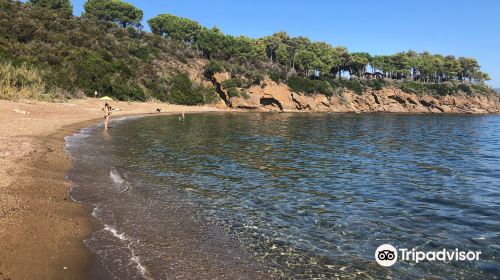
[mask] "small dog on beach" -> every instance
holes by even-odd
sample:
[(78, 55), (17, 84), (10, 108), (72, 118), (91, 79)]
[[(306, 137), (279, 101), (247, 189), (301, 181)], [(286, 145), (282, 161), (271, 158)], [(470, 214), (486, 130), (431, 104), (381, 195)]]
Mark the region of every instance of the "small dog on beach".
[(156, 109), (157, 113), (161, 113), (161, 109), (159, 108)]

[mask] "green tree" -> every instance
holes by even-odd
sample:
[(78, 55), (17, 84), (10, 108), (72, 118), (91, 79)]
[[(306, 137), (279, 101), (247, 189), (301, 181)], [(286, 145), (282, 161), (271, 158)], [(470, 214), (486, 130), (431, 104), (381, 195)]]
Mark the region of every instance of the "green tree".
[(441, 82), (444, 75), (445, 68), (444, 70), (444, 68), (445, 60), (443, 56), (439, 54), (435, 54), (433, 57), (433, 65), (434, 71), (432, 79), (435, 83)]
[(283, 44), (279, 44), (279, 45), (275, 52), (276, 58), (279, 63), (285, 65), (290, 65), (291, 63), (291, 55), (290, 50), (287, 45)]
[(200, 32), (196, 44), (197, 48), (199, 49), (206, 58), (210, 59), (215, 56), (216, 58), (223, 47), (224, 41), (224, 34), (217, 28), (216, 27), (209, 29), (203, 28)]
[(317, 66), (319, 62), (318, 59), (314, 53), (315, 52), (313, 52), (305, 48), (298, 51), (296, 57), (296, 65), (297, 69), (302, 71), (304, 76), (308, 76), (309, 75), (309, 71), (315, 67), (313, 66)]
[(480, 71), (476, 71), (472, 76), (472, 77), (475, 81), (475, 82), (480, 84), (491, 79), (489, 75), (486, 73)]
[(329, 73), (331, 69), (335, 59), (335, 55), (334, 50), (332, 46), (326, 43), (322, 42), (314, 42), (309, 45), (309, 49), (315, 54), (318, 59), (315, 64), (315, 69), (319, 71), (322, 74)]
[(479, 71), (479, 65), (476, 59), (472, 58), (460, 57), (458, 60), (461, 66), (461, 70), (460, 77), (461, 80), (468, 79), (472, 82), (473, 76), (475, 76), (476, 72)]
[(297, 52), (301, 49), (306, 48), (311, 44), (309, 43), (311, 43), (309, 39), (305, 37), (300, 36), (298, 37), (291, 38), (288, 44), (289, 52), (290, 53), (291, 65), (292, 68), (295, 69), (295, 61)]
[(347, 70), (347, 67), (350, 60), (350, 55), (348, 51), (345, 47), (335, 47), (332, 53), (332, 57), (331, 74), (336, 75), (337, 73), (339, 78), (343, 77), (342, 76), (342, 71)]
[(390, 66), (391, 76), (394, 78), (399, 79), (404, 76), (408, 76), (410, 73), (410, 62), (408, 58), (404, 52), (400, 52), (390, 56), (388, 62)]
[(368, 53), (360, 52), (356, 52), (358, 53), (353, 53), (351, 54), (351, 58), (349, 62), (349, 71), (351, 75), (354, 75), (358, 77), (362, 77), (363, 73), (366, 72), (366, 68), (371, 58), (371, 57)]
[(435, 71), (436, 71), (435, 62), (433, 55), (426, 51), (424, 51), (421, 55), (421, 61), (420, 70), (424, 79), (424, 82), (432, 82), (432, 76)]
[(459, 62), (454, 56), (450, 55), (449, 55), (444, 58), (444, 66), (443, 64), (444, 72), (444, 81), (447, 81), (456, 78), (461, 71), (461, 67)]
[(224, 39), (224, 45), (225, 53), (228, 59), (234, 59), (240, 62), (251, 62), (255, 61), (258, 57), (258, 53), (254, 46), (255, 46), (255, 41), (249, 37), (243, 36), (236, 37), (228, 35), (226, 35)]
[(277, 32), (272, 35), (260, 39), (265, 46), (266, 46), (267, 55), (271, 60), (273, 62), (279, 61), (276, 53), (281, 44), (285, 44), (285, 46), (290, 39), (289, 35), (285, 32)]
[(65, 15), (71, 15), (73, 11), (72, 3), (68, 0), (29, 0), (29, 3), (33, 4), (35, 7), (39, 7), (56, 10), (60, 12)]
[(166, 37), (172, 38), (174, 40), (186, 42), (192, 44), (196, 42), (203, 28), (196, 22), (186, 18), (183, 18), (168, 14), (163, 14), (149, 20), (148, 19), (148, 23), (153, 33), (159, 35)]
[(100, 20), (109, 21), (119, 24), (123, 27), (132, 26), (139, 26), (141, 21), (143, 17), (143, 11), (130, 4), (120, 0), (87, 0), (84, 5), (85, 12), (84, 16), (93, 16)]

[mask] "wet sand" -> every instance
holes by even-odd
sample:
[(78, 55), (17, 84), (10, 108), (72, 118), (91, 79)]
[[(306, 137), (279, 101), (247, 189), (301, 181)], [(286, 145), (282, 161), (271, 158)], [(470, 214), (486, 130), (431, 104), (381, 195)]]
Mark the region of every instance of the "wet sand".
[[(90, 234), (96, 226), (91, 218), (89, 210), (82, 205), (71, 201), (67, 194), (69, 184), (65, 179), (65, 174), (70, 166), (70, 161), (64, 150), (64, 137), (78, 132), (80, 128), (102, 121), (102, 112), (100, 108), (103, 102), (93, 99), (88, 99), (62, 103), (20, 102), (0, 101), (0, 266), (0, 279), (89, 279), (87, 274), (92, 261), (91, 254), (81, 241)], [(112, 107), (122, 109), (113, 113), (113, 117), (127, 115), (155, 113), (156, 108), (162, 108), (162, 112), (166, 113), (219, 111), (212, 107), (193, 107), (151, 103), (111, 102)]]

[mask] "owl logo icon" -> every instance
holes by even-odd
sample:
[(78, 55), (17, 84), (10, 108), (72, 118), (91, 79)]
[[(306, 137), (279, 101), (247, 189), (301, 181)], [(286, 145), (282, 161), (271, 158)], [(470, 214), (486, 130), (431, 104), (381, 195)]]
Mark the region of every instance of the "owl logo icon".
[(385, 267), (389, 267), (393, 265), (397, 262), (397, 249), (393, 246), (389, 244), (383, 244), (376, 249), (375, 254), (375, 258), (378, 264)]

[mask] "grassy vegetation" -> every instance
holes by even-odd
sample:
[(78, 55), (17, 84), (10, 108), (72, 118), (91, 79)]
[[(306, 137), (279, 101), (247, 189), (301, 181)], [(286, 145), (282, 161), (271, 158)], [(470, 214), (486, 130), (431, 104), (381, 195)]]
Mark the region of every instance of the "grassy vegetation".
[(9, 62), (7, 63), (0, 63), (0, 98), (9, 100), (30, 99), (49, 101), (53, 99), (52, 95), (46, 93), (46, 89), (47, 87), (43, 79), (43, 73), (37, 69), (26, 64), (21, 64), (16, 66)]

